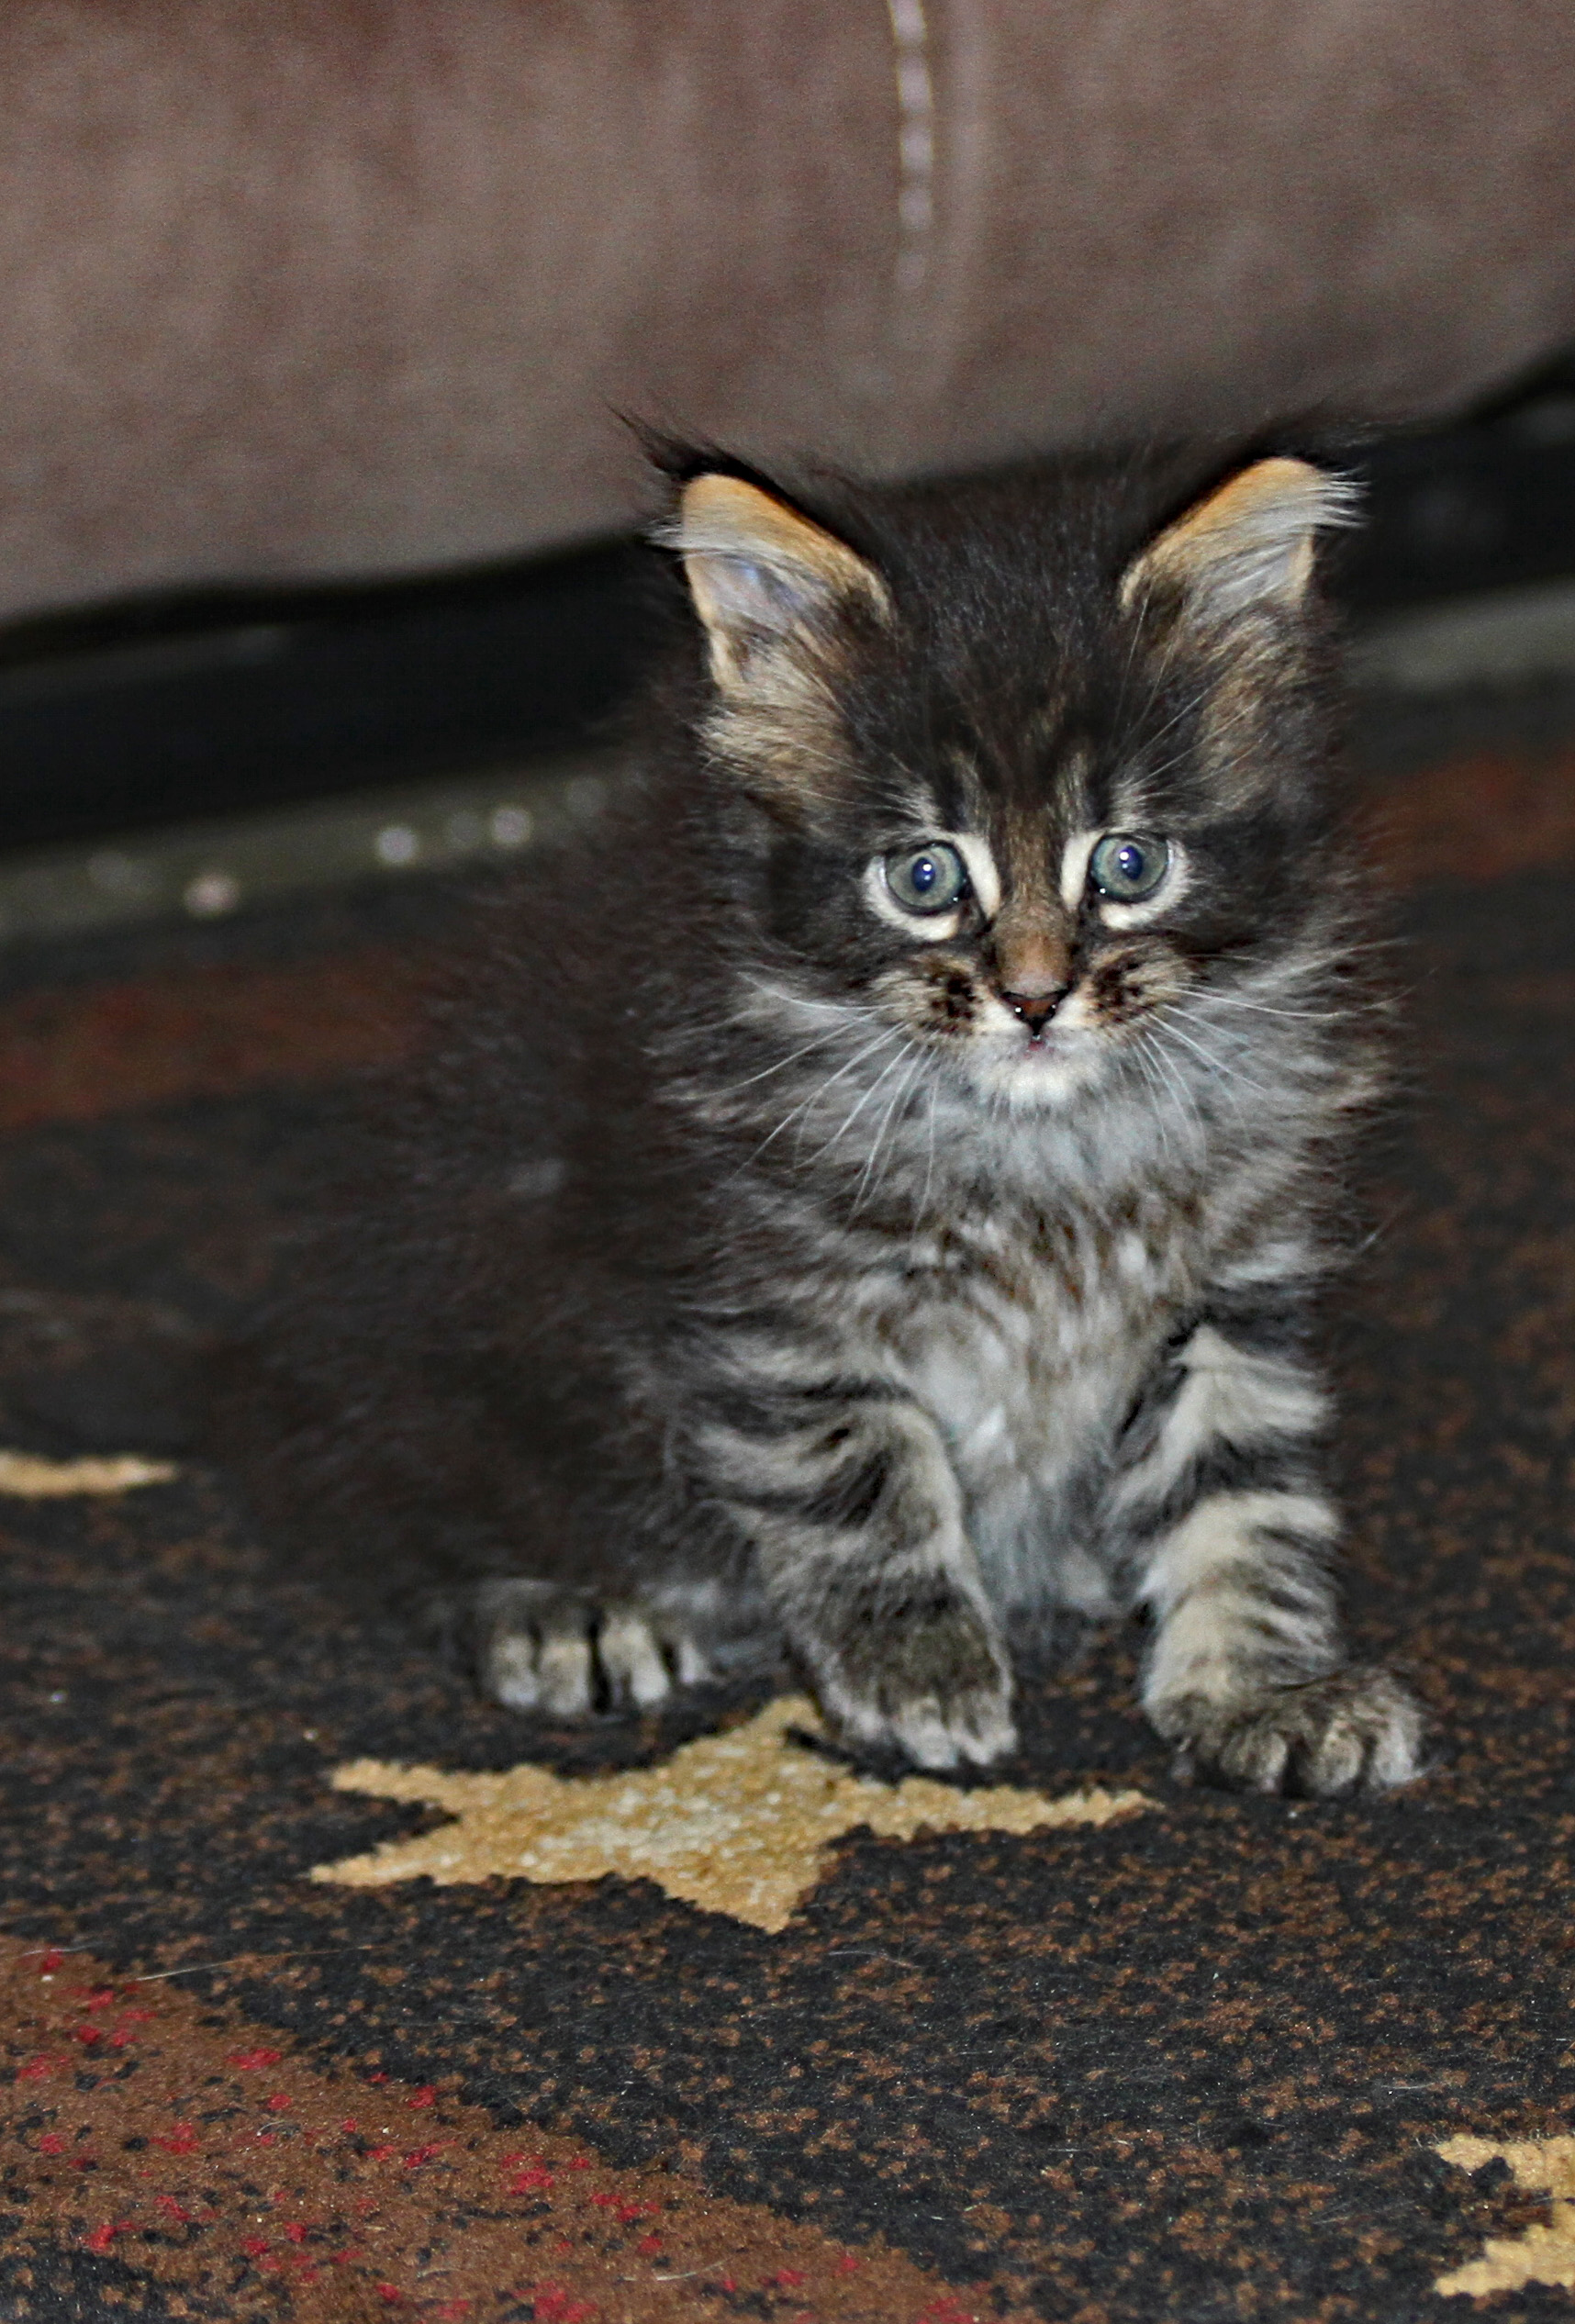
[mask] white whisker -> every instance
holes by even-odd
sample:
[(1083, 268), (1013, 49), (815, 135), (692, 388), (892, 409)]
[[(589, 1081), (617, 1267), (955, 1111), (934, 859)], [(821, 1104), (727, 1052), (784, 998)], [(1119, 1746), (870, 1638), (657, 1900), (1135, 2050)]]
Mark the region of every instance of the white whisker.
[(825, 1000), (788, 989), (753, 975), (745, 975), (742, 980), (751, 990), (779, 1006), (809, 1010), (833, 1014), (845, 1021), (856, 1022), (857, 1012), (852, 1002)]
[(743, 1080), (707, 1094), (725, 1099), (732, 1097), (783, 1070), (824, 1046), (835, 1037), (834, 1029), (828, 1029), (786, 1056), (782, 1057)]
[(930, 1094), (926, 1172), (918, 1216), (915, 1220), (915, 1230), (928, 1213), (936, 1159), (936, 1123), (939, 1091), (938, 1084), (933, 1080)]
[(864, 1061), (894, 1038), (899, 1038), (893, 1027), (883, 1029), (840, 1068), (822, 1081), (784, 1116), (754, 1150), (734, 1176), (752, 1167), (782, 1133), (818, 1102), (829, 1089)]
[(1220, 991), (1204, 987), (1195, 997), (1200, 1007), (1217, 1005), (1234, 1008), (1268, 1016), (1301, 1022), (1324, 1023), (1343, 1023), (1348, 1022), (1348, 1012), (1337, 1010), (1321, 1011), (1280, 1008), (1266, 1002)]
[(875, 1177), (876, 1167), (885, 1140), (899, 1109), (903, 1103), (924, 1060), (924, 1053), (917, 1043), (910, 1042), (908, 1045), (914, 1056), (883, 1116), (864, 1167), (849, 1215), (855, 1215), (866, 1193), (880, 1182)]
[(1166, 1092), (1152, 1070), (1146, 1056), (1148, 1036), (1140, 1031), (1129, 1054), (1133, 1064), (1136, 1067), (1151, 1102), (1149, 1119), (1157, 1133), (1162, 1155), (1167, 1167), (1174, 1168), (1167, 1122), (1166, 1118)]
[(1196, 1101), (1174, 1062), (1166, 1056), (1154, 1027), (1148, 1027), (1141, 1035), (1151, 1059), (1178, 1100), (1200, 1144), (1207, 1142), (1204, 1124)]
[(1267, 1106), (1274, 1101), (1269, 1092), (1240, 1068), (1242, 1056), (1249, 1052), (1238, 1039), (1228, 1056), (1210, 1050), (1172, 1019), (1156, 1029), (1162, 1042), (1166, 1037), (1178, 1041), (1197, 1058), (1234, 1110), (1239, 1120), (1243, 1120), (1239, 1092), (1244, 1089)]
[(812, 1168), (838, 1145), (848, 1130), (879, 1091), (890, 1075), (903, 1061), (903, 1051), (887, 1066), (857, 1101), (832, 1135), (809, 1157), (809, 1167)]

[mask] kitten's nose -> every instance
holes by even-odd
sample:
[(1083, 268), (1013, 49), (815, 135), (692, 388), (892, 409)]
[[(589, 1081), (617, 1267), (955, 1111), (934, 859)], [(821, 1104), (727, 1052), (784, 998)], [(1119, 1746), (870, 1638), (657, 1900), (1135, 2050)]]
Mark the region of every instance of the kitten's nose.
[(1033, 991), (1000, 990), (1000, 999), (1027, 1026), (1036, 1037), (1056, 1011), (1069, 988), (1065, 983)]
[(1044, 899), (1009, 899), (999, 916), (994, 933), (990, 964), (999, 995), (1036, 1038), (1062, 1002), (1072, 983), (1073, 960), (1069, 933), (1053, 917)]

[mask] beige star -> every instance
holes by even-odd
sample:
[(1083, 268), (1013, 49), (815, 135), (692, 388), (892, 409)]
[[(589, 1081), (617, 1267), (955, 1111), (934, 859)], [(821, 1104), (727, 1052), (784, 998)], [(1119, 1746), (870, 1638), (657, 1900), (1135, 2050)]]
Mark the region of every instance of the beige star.
[(90, 1457), (61, 1461), (9, 1450), (0, 1450), (0, 1495), (32, 1499), (115, 1493), (172, 1480), (179, 1473), (173, 1464), (130, 1456)]
[(1010, 1786), (961, 1790), (922, 1776), (889, 1784), (861, 1777), (788, 1738), (789, 1726), (819, 1733), (818, 1715), (803, 1697), (776, 1700), (746, 1725), (692, 1742), (653, 1769), (567, 1780), (529, 1764), (500, 1773), (455, 1773), (363, 1760), (335, 1771), (335, 1789), (446, 1808), (457, 1820), (413, 1839), (385, 1842), (368, 1854), (313, 1869), (315, 1880), (373, 1886), (426, 1875), (441, 1885), (512, 1875), (542, 1883), (596, 1880), (609, 1873), (652, 1879), (671, 1896), (774, 1932), (784, 1928), (797, 1905), (822, 1877), (832, 1844), (860, 1826), (882, 1837), (910, 1838), (919, 1831), (992, 1830), (1021, 1834), (1046, 1827), (1106, 1824), (1152, 1804), (1141, 1793), (1094, 1788), (1053, 1798)]
[(1437, 2293), (1480, 2296), (1501, 2290), (1517, 2289), (1531, 2283), (1575, 2289), (1575, 2136), (1554, 2136), (1502, 2144), (1461, 2135), (1438, 2143), (1435, 2151), (1447, 2161), (1470, 2173), (1497, 2158), (1507, 2163), (1518, 2185), (1529, 2191), (1547, 2191), (1551, 2198), (1549, 2225), (1533, 2224), (1519, 2237), (1487, 2240), (1480, 2258), (1435, 2280)]

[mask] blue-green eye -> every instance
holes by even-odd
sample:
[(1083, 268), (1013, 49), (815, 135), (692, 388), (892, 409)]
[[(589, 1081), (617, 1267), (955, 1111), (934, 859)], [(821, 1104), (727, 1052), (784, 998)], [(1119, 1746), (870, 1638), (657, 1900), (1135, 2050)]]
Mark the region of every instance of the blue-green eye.
[(1169, 866), (1170, 851), (1165, 839), (1153, 834), (1120, 832), (1106, 835), (1092, 850), (1088, 873), (1092, 885), (1101, 896), (1112, 901), (1137, 902), (1151, 897), (1162, 884)]
[(915, 850), (894, 851), (885, 858), (885, 879), (892, 897), (904, 911), (920, 915), (938, 914), (954, 909), (968, 890), (966, 868), (956, 848), (936, 841)]

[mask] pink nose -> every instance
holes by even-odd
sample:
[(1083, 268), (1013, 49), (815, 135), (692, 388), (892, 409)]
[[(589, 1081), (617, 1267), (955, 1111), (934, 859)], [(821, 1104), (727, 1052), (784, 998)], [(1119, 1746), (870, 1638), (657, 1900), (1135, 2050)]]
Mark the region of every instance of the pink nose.
[(1000, 996), (1006, 1004), (1029, 1028), (1035, 1037), (1056, 1011), (1068, 988), (1063, 984), (1034, 992), (1002, 990)]

